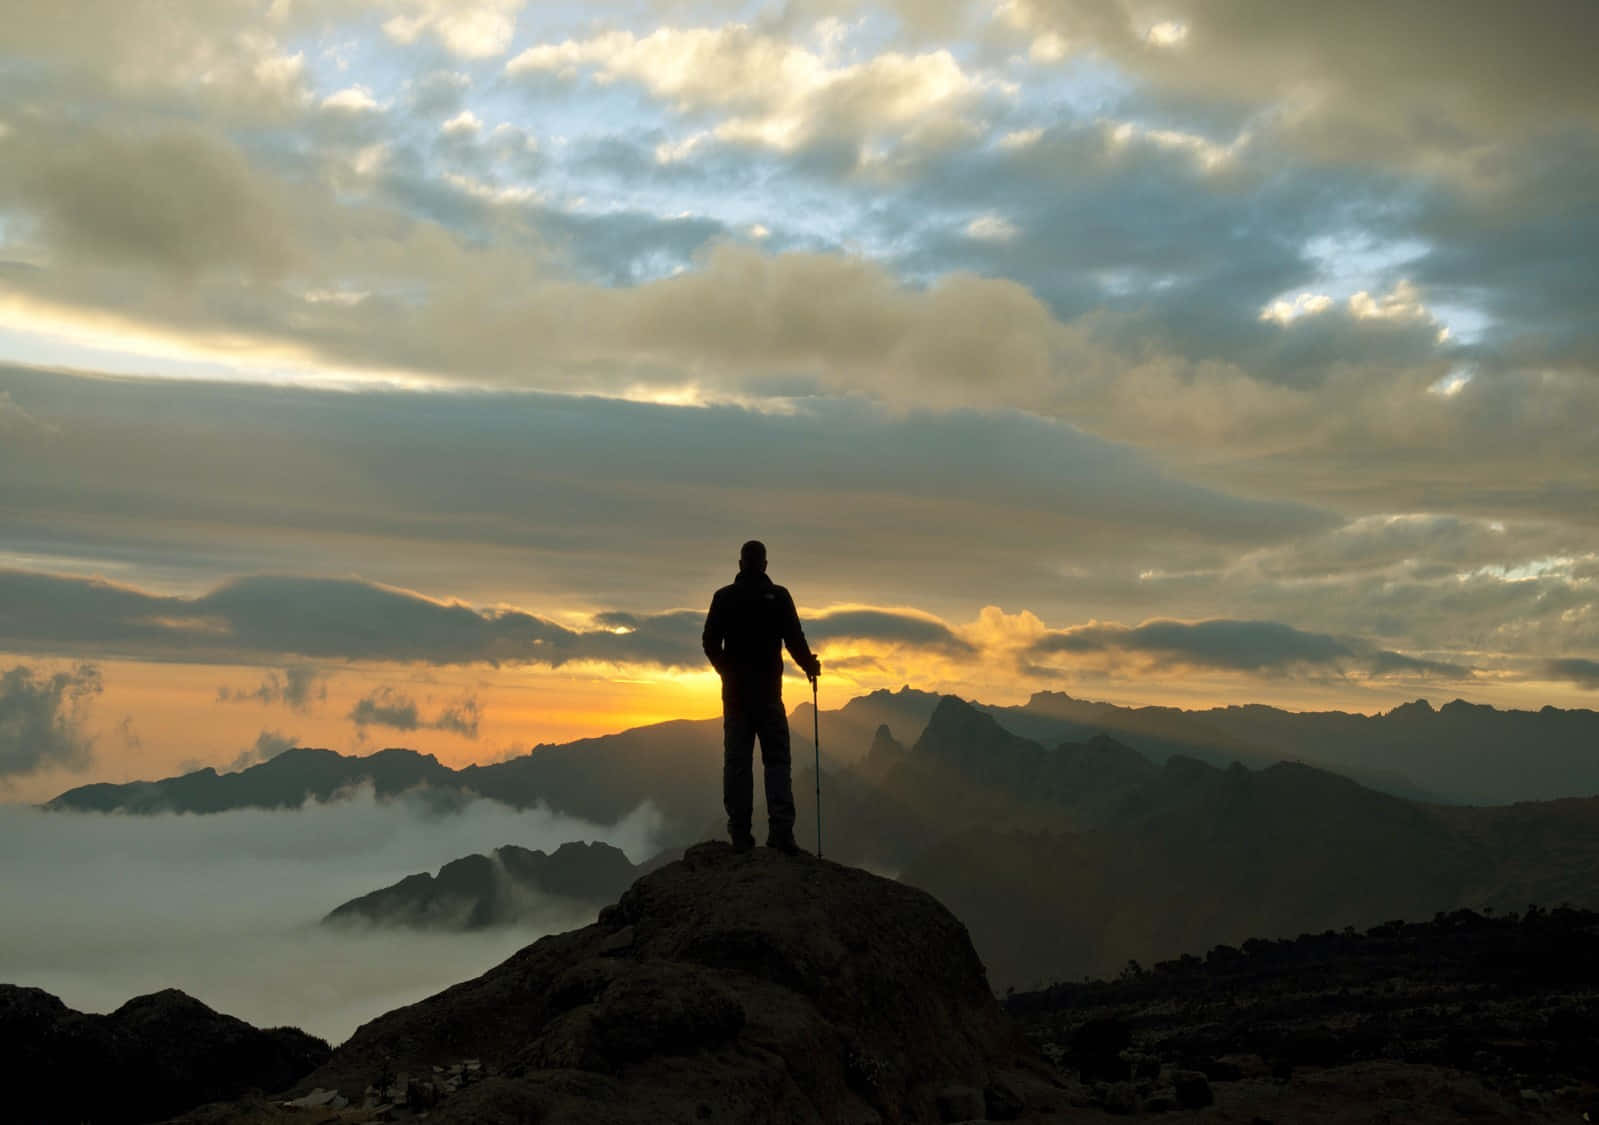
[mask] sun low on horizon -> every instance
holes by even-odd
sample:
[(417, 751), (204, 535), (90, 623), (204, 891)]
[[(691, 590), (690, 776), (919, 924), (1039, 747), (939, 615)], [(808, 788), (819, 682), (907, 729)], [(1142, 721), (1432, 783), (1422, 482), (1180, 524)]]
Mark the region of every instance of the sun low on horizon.
[[(79, 784), (244, 768), (293, 745), (360, 753), (404, 745), (456, 766), (721, 708), (700, 635), (713, 591), (733, 579), (742, 540), (761, 538), (822, 662), (821, 707), (902, 685), (1006, 706), (1047, 691), (1118, 704), (1382, 712), (1417, 698), (1523, 708), (1599, 708), (1599, 222), (1590, 200), (1599, 162), (1590, 6), (1291, 5), (1255, 0), (937, 0), (539, 4), (518, 0), (24, 0), (6, 5), (0, 50), (0, 801), (37, 803)], [(791, 666), (787, 705), (811, 700)]]

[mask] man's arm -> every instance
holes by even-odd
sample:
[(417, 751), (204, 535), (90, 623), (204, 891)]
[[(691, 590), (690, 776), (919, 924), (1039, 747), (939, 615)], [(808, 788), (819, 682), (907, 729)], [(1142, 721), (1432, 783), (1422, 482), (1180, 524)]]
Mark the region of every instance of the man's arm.
[(722, 671), (723, 645), (726, 632), (725, 610), (719, 594), (714, 596), (706, 619), (702, 634), (702, 646), (708, 660), (720, 675)]
[(786, 647), (798, 666), (813, 680), (819, 675), (821, 667), (820, 661), (811, 650), (804, 635), (792, 597), (785, 588), (783, 592), (784, 603), (784, 620), (783, 639)]

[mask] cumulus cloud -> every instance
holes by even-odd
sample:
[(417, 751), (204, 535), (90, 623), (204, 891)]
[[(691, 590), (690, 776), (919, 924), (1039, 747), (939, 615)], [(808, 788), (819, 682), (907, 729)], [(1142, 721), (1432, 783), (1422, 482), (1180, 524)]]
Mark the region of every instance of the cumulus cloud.
[(1363, 161), (1379, 156), (1406, 163), (1469, 153), (1476, 146), (1527, 131), (1557, 131), (1576, 125), (1592, 127), (1599, 118), (1588, 89), (1588, 62), (1579, 44), (1599, 32), (1599, 15), (1582, 0), (1565, 0), (1545, 6), (1531, 21), (1509, 6), (1478, 5), (1465, 12), (1442, 0), (1397, 7), (1371, 6), (1350, 12), (1309, 1), (1229, 0), (1217, 4), (1182, 0), (1162, 6), (1158, 20), (1115, 0), (1015, 0), (1016, 23), (1032, 35), (1055, 30), (1074, 43), (1104, 52), (1119, 66), (1174, 94), (1274, 107), (1282, 134), (1316, 151)]
[(412, 44), (425, 34), (433, 36), (451, 53), (470, 60), (501, 55), (509, 46), (515, 31), (517, 15), (527, 0), (389, 0), (385, 7), (394, 13), (382, 24), (386, 34), (397, 43)]
[(384, 685), (357, 701), (348, 716), (363, 735), (367, 726), (383, 726), (404, 731), (423, 729), (441, 730), (472, 739), (477, 738), (482, 709), (477, 697), (469, 695), (449, 703), (432, 719), (422, 718), (418, 704), (407, 693)]
[(477, 739), (482, 708), (476, 696), (469, 696), (447, 704), (432, 723), (434, 729), (455, 733), (470, 739)]
[(308, 712), (313, 702), (325, 701), (327, 697), (326, 674), (315, 666), (307, 664), (293, 664), (280, 669), (270, 670), (257, 688), (246, 690), (224, 686), (218, 689), (218, 700), (224, 702), (255, 702), (266, 705), (281, 704), (299, 712)]
[(69, 670), (46, 673), (19, 663), (0, 675), (0, 783), (49, 767), (83, 769), (91, 763), (93, 740), (82, 728), (89, 701), (101, 691), (102, 683), (97, 666), (83, 663)]
[(405, 731), (414, 731), (421, 725), (418, 708), (415, 701), (402, 692), (390, 687), (382, 687), (358, 700), (347, 717), (361, 729), (369, 725), (377, 725)]
[(409, 91), (409, 104), (412, 112), (421, 117), (451, 117), (462, 111), (466, 92), (471, 86), (471, 74), (447, 70), (431, 71), (412, 82)]
[(72, 72), (83, 86), (93, 90), (108, 82), (117, 93), (159, 96), (199, 91), (211, 105), (254, 118), (273, 119), (304, 105), (307, 98), (305, 56), (283, 46), (286, 39), (313, 28), (331, 16), (351, 14), (352, 5), (261, 4), (253, 0), (133, 0), (127, 3), (105, 3), (100, 0), (60, 0), (46, 4), (12, 4), (6, 11), (5, 53)]
[(1458, 665), (1421, 659), (1374, 647), (1362, 641), (1301, 630), (1279, 622), (1238, 620), (1183, 621), (1155, 620), (1134, 627), (1098, 623), (1052, 632), (1033, 643), (1034, 656), (1100, 654), (1139, 656), (1158, 667), (1192, 667), (1275, 675), (1310, 669), (1378, 676), (1466, 678), (1471, 670)]
[(771, 36), (744, 25), (732, 24), (719, 27), (661, 28), (642, 37), (627, 31), (608, 31), (592, 38), (534, 45), (515, 57), (505, 68), (512, 77), (542, 74), (573, 76), (585, 70), (601, 82), (633, 81), (683, 114), (712, 111), (722, 115), (713, 132), (722, 140), (787, 151), (835, 141), (857, 146), (880, 136), (897, 141), (919, 134), (930, 140), (959, 136), (972, 127), (961, 119), (995, 83), (965, 70), (951, 52), (943, 49), (912, 55), (889, 51), (855, 63), (838, 62), (789, 39)]

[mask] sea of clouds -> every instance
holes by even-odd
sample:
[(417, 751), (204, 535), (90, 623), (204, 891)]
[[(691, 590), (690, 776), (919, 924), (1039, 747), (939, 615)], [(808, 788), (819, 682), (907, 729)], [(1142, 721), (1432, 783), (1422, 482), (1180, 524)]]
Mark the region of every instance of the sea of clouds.
[(288, 810), (147, 816), (48, 812), (30, 806), (0, 805), (0, 982), (44, 988), (78, 1010), (106, 1013), (134, 996), (172, 986), (257, 1026), (295, 1025), (338, 1044), (366, 1020), (484, 971), (540, 936), (586, 924), (593, 916), (556, 901), (528, 925), (466, 935), (330, 928), (317, 923), (334, 906), (418, 871), (433, 871), (454, 858), (508, 844), (549, 851), (567, 841), (603, 841), (619, 847), (635, 864), (655, 854), (662, 817), (647, 804), (612, 825), (594, 824), (539, 808), (520, 811), (490, 800), (473, 800), (445, 811), (421, 796), (377, 801), (368, 788), (343, 801)]

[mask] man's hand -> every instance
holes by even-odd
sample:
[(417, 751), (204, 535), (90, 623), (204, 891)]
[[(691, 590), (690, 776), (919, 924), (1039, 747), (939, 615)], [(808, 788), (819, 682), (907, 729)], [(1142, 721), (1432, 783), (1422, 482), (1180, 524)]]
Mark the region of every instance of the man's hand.
[(811, 665), (806, 670), (809, 679), (814, 683), (820, 675), (821, 671), (821, 660), (813, 655), (811, 659)]

